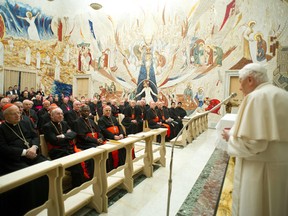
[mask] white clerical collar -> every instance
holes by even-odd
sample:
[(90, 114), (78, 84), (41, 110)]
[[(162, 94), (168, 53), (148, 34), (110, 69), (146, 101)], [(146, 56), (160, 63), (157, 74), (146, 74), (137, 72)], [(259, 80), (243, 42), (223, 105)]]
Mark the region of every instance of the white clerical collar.
[(5, 119), (6, 123), (7, 123), (11, 125), (15, 126), (19, 123), (13, 124), (11, 123), (6, 120)]

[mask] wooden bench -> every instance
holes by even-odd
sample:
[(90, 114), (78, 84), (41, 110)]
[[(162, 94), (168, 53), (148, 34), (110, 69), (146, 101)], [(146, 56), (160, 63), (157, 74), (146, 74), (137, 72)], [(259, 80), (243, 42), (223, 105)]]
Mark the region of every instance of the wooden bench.
[[(36, 208), (29, 211), (25, 215), (29, 216), (33, 216), (42, 213), (46, 215), (52, 216), (61, 215), (60, 212), (58, 197), (58, 190), (57, 181), (59, 174), (59, 168), (61, 164), (54, 161), (46, 161), (23, 169), (22, 169), (0, 177), (0, 194), (8, 191), (19, 186), (43, 176), (47, 175), (49, 179), (49, 187), (48, 200), (42, 205)], [(17, 208), (17, 203), (15, 203), (15, 208)]]
[(133, 190), (133, 180), (132, 176), (133, 172), (132, 151), (133, 146), (134, 148), (134, 143), (140, 140), (136, 138), (132, 138), (128, 137), (118, 141), (111, 140), (104, 145), (99, 146), (98, 148), (105, 150), (104, 161), (106, 161), (110, 152), (124, 148), (126, 149), (126, 159), (125, 164), (120, 166), (115, 169), (111, 170), (108, 174), (105, 167), (105, 175), (102, 176), (102, 188), (104, 196), (103, 201), (103, 211), (106, 212), (108, 211), (108, 193), (117, 187), (120, 187), (124, 189), (128, 192), (131, 193)]
[(122, 128), (125, 134), (126, 134), (126, 129), (124, 125), (123, 126), (122, 121), (125, 117), (125, 115), (121, 113), (119, 113), (117, 119), (119, 124)]
[[(129, 135), (128, 137), (136, 137), (140, 139), (145, 141), (145, 147), (144, 154), (138, 157), (133, 160), (134, 167), (133, 171), (133, 175), (135, 175), (141, 172), (147, 177), (152, 177), (153, 173), (153, 163), (160, 163), (161, 166), (165, 167), (166, 165), (166, 154), (165, 137), (167, 132), (167, 128), (158, 128), (160, 129), (155, 129), (145, 132), (134, 134)], [(153, 142), (154, 138), (158, 135), (162, 136), (161, 137), (161, 141), (160, 145), (153, 145)], [(154, 154), (158, 152), (158, 155)], [(142, 158), (142, 164), (140, 161)]]
[[(166, 165), (165, 152), (165, 136), (168, 129), (160, 128), (150, 131), (137, 134), (130, 136), (118, 141), (111, 141), (106, 144), (96, 148), (92, 148), (51, 161), (47, 161), (13, 173), (0, 177), (0, 194), (44, 175), (48, 175), (49, 179), (49, 197), (47, 202), (41, 206), (28, 212), (27, 215), (34, 215), (38, 214), (45, 215), (71, 215), (83, 207), (87, 205), (93, 208), (99, 213), (108, 211), (108, 192), (119, 186), (125, 189), (129, 192), (133, 192), (133, 176), (142, 171), (148, 177), (152, 177), (153, 173), (153, 163), (157, 162), (164, 166)], [(64, 189), (65, 185), (63, 180), (66, 175), (66, 169), (89, 159), (94, 159), (94, 173), (92, 179), (73, 189), (66, 193)], [(106, 174), (106, 163), (109, 153), (120, 148), (126, 148), (126, 160), (124, 164)], [(135, 143), (145, 140), (145, 151), (143, 156), (136, 158), (132, 161), (132, 149)], [(43, 134), (41, 137), (41, 152), (47, 156), (47, 147)], [(160, 135), (162, 138), (161, 144), (153, 148), (152, 142), (154, 136)], [(142, 160), (143, 165), (135, 165)], [(154, 153), (158, 152), (159, 156), (155, 158)]]
[[(54, 160), (52, 160), (61, 165), (59, 171), (59, 177), (57, 183), (58, 198), (59, 202), (60, 215), (71, 215), (83, 207), (87, 205), (95, 209), (100, 214), (103, 210), (103, 196), (104, 198), (102, 183), (103, 175), (105, 175), (106, 161), (103, 160), (103, 157), (105, 150), (98, 148), (91, 148), (77, 153), (76, 153)], [(92, 179), (84, 183), (78, 187), (74, 188), (66, 194), (63, 192), (62, 179), (64, 178), (66, 169), (72, 166), (80, 163), (93, 158), (94, 162), (94, 171)]]
[[(65, 176), (63, 179), (62, 186), (63, 184), (63, 190), (66, 191), (70, 190), (72, 187), (72, 182), (71, 175), (70, 171), (66, 171)], [(48, 153), (48, 147), (45, 139), (43, 134), (41, 134), (40, 137), (40, 151), (42, 155), (49, 159), (50, 159)]]

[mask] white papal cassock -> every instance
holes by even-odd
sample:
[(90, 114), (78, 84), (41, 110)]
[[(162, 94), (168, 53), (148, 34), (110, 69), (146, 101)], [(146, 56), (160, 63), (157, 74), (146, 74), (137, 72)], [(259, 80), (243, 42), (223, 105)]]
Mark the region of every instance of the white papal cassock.
[(265, 83), (260, 85), (252, 92), (246, 96), (240, 106), (235, 123), (230, 132), (231, 135), (229, 140), (228, 149), (229, 154), (236, 157), (236, 161), (234, 177), (233, 197), (232, 216), (288, 216), (288, 92), (285, 91), (268, 83)]

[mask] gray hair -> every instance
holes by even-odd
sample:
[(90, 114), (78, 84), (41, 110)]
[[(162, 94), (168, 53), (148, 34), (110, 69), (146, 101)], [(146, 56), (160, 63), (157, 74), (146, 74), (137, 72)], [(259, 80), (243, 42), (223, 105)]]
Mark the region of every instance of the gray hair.
[(54, 116), (54, 113), (58, 112), (56, 111), (61, 111), (63, 114), (63, 110), (59, 107), (58, 107), (54, 109), (50, 112), (51, 117), (53, 114)]
[(256, 80), (257, 84), (262, 84), (260, 83), (268, 82), (267, 69), (263, 67), (263, 66), (257, 63), (250, 63), (243, 67), (239, 72), (239, 77), (240, 79), (244, 79), (250, 75)]

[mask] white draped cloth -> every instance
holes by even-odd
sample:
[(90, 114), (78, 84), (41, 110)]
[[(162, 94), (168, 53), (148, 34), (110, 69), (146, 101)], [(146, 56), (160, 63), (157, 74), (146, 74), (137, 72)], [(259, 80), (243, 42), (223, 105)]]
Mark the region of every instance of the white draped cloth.
[(231, 135), (229, 140), (228, 149), (229, 154), (236, 157), (236, 161), (234, 173), (232, 216), (283, 216), (288, 215), (288, 92), (283, 90), (268, 83), (265, 83), (260, 85), (252, 92), (245, 97), (240, 106), (235, 123), (230, 132)]
[(234, 124), (237, 114), (232, 114), (228, 113), (224, 116), (223, 116), (217, 124), (216, 126), (217, 136), (217, 140), (216, 144), (217, 148), (219, 148), (227, 152), (228, 144), (222, 137), (222, 132), (225, 128), (225, 130), (230, 130)]

